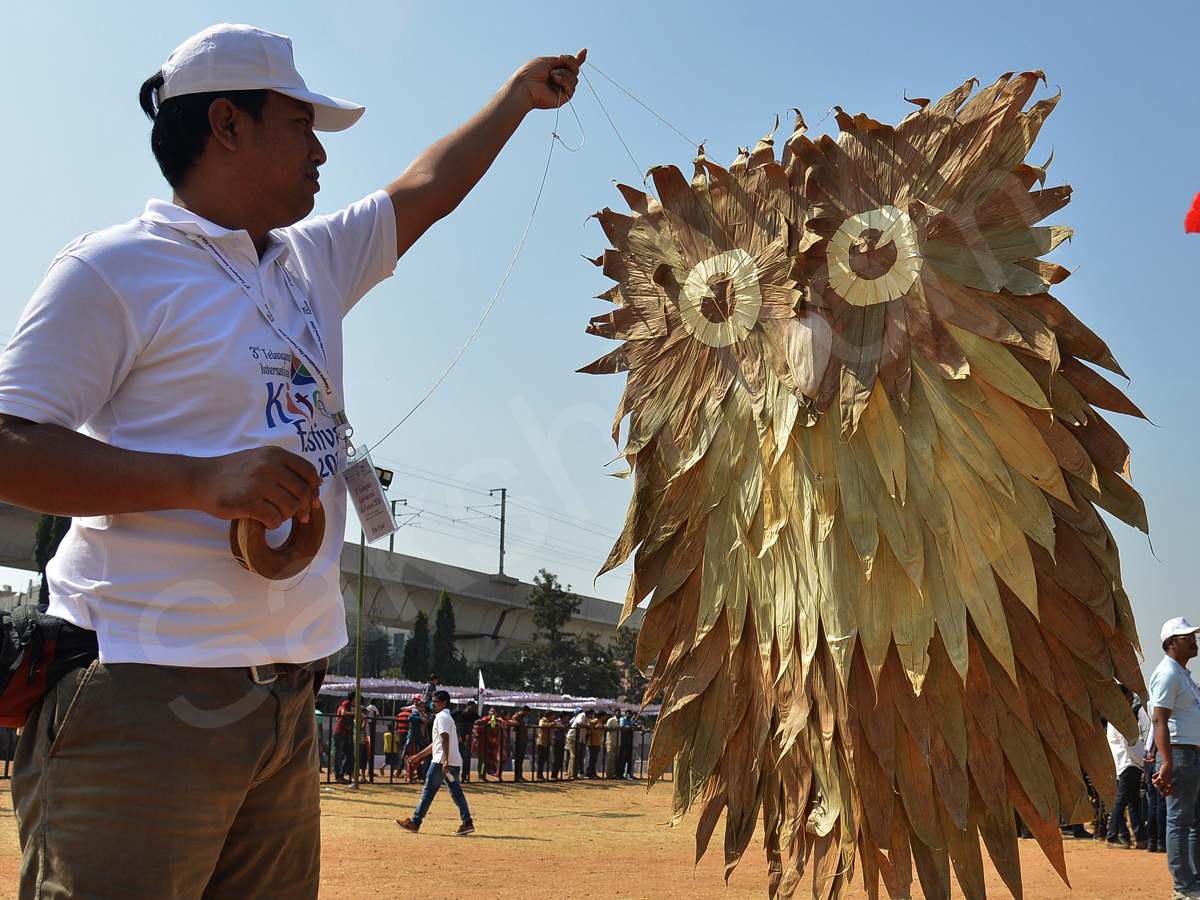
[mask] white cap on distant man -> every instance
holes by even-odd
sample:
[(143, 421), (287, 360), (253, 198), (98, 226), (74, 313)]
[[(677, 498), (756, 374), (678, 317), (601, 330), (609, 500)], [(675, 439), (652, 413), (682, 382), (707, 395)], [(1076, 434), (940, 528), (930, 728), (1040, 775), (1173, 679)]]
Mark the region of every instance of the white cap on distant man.
[(211, 27), (188, 39), (174, 50), (162, 68), (164, 84), (157, 89), (158, 104), (177, 96), (207, 92), (267, 89), (313, 104), (314, 109), (314, 130), (330, 132), (344, 130), (354, 124), (366, 110), (364, 106), (310, 91), (295, 67), (290, 38), (245, 25), (220, 24)]
[(1181, 636), (1200, 632), (1200, 627), (1192, 627), (1184, 617), (1177, 617), (1169, 620), (1162, 626), (1160, 640), (1165, 642), (1169, 637)]

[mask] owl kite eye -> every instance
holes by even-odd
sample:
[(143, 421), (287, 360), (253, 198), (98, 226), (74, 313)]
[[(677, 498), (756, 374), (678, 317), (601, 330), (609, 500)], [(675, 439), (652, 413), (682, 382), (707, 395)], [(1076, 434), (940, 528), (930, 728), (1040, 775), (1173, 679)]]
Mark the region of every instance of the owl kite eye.
[(753, 259), (744, 249), (733, 249), (705, 259), (695, 265), (688, 275), (679, 298), (680, 309), (685, 329), (699, 341), (713, 347), (723, 347), (745, 339), (757, 320), (762, 303), (762, 297), (758, 271)]
[(888, 205), (852, 216), (844, 221), (829, 242), (827, 253), (830, 286), (848, 302), (857, 306), (868, 306), (901, 298), (917, 279), (922, 264), (916, 227), (911, 218), (895, 206)]

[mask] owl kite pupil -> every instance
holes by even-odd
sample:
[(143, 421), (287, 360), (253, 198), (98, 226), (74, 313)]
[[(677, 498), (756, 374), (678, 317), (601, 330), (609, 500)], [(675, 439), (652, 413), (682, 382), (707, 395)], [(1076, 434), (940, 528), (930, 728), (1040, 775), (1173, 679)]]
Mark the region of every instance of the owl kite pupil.
[(857, 275), (865, 279), (873, 280), (881, 277), (891, 270), (896, 261), (898, 254), (895, 242), (891, 241), (882, 246), (877, 245), (883, 234), (879, 229), (869, 228), (863, 230), (859, 237), (851, 244), (849, 258), (850, 267)]
[(712, 296), (704, 296), (701, 305), (701, 314), (712, 323), (724, 323), (731, 317), (736, 301), (733, 291), (733, 285), (730, 276), (726, 273), (720, 273), (709, 280), (707, 284), (712, 292)]

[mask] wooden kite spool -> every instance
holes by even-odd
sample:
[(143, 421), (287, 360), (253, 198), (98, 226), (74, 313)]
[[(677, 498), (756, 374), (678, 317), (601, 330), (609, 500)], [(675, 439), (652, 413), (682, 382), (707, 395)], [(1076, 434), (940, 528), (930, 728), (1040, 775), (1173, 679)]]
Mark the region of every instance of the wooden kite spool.
[(277, 548), (273, 548), (266, 542), (266, 526), (257, 520), (246, 518), (231, 521), (229, 537), (232, 556), (245, 568), (269, 580), (282, 580), (300, 573), (312, 562), (321, 547), (325, 526), (325, 515), (322, 507), (310, 507), (308, 523), (293, 517), (291, 530), (286, 540)]

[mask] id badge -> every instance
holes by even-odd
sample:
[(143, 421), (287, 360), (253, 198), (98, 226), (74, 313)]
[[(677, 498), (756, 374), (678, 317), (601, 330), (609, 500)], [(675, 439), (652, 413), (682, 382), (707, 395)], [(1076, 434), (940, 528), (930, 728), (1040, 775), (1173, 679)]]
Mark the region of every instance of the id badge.
[(362, 445), (358, 449), (353, 460), (342, 473), (349, 497), (355, 508), (367, 541), (372, 543), (395, 532), (398, 527), (372, 461), (366, 445)]

